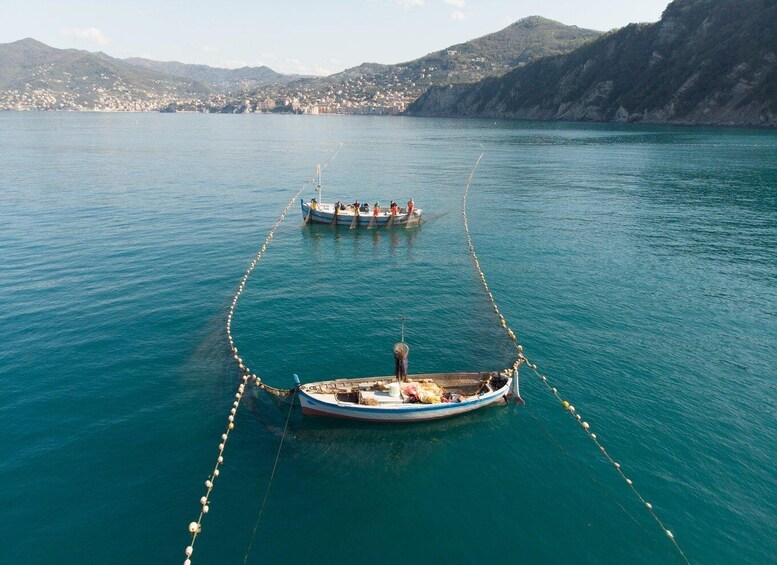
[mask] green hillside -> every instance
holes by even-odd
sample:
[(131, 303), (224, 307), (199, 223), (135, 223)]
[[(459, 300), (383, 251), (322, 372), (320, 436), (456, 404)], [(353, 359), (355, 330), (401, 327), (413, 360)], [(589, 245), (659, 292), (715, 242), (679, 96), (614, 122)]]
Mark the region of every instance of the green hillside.
[(287, 84), (277, 84), (243, 93), (230, 102), (227, 108), (239, 107), (243, 100), (251, 98), (257, 102), (269, 98), (298, 99), (303, 106), (320, 108), (324, 111), (346, 113), (397, 113), (432, 85), (477, 81), (485, 77), (501, 75), (518, 65), (522, 65), (538, 57), (567, 52), (600, 36), (601, 32), (569, 26), (544, 18), (533, 16), (518, 21), (500, 31), (432, 53), (411, 61), (389, 65), (373, 63), (366, 63), (329, 76), (295, 81)]
[(140, 58), (127, 58), (125, 62), (137, 67), (151, 70), (171, 76), (188, 79), (202, 83), (223, 92), (239, 89), (253, 88), (273, 84), (281, 84), (304, 78), (300, 75), (287, 75), (279, 73), (266, 66), (254, 67), (244, 67), (235, 69), (219, 68), (198, 64), (186, 64), (174, 61), (163, 62)]
[(454, 115), (569, 120), (670, 122), (777, 126), (777, 2), (766, 0), (677, 0), (667, 7), (659, 22), (652, 24), (633, 24), (604, 36), (568, 54), (538, 60), (498, 78), (490, 78), (474, 84), (431, 88), (407, 109), (412, 115)]

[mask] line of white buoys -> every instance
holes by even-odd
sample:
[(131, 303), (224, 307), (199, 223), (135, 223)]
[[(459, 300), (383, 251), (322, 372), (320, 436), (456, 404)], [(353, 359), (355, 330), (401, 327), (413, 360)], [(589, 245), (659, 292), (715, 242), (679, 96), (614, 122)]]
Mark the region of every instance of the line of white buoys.
[[(224, 463), (224, 451), (231, 432), (235, 426), (235, 418), (247, 385), (252, 380), (257, 384), (261, 382), (260, 378), (251, 372), (250, 368), (246, 365), (240, 355), (231, 332), (232, 321), (238, 301), (245, 288), (249, 276), (264, 254), (269, 244), (273, 239), (276, 231), (285, 218), (288, 212), (307, 186), (315, 181), (312, 179), (303, 184), (302, 188), (292, 197), (269, 232), (260, 250), (252, 260), (243, 276), (229, 307), (226, 324), (226, 333), (231, 352), (241, 374), (241, 378), (231, 406), (227, 425), (218, 445), (218, 454), (214, 468), (209, 477), (204, 483), (206, 490), (205, 495), (200, 498), (200, 512), (197, 520), (190, 523), (188, 529), (192, 537), (190, 543), (185, 549), (186, 558), (183, 565), (191, 565), (191, 558), (196, 540), (202, 529), (202, 522), (204, 515), (208, 513), (210, 508), (210, 496), (220, 472), (219, 467)], [(324, 169), (336, 156), (342, 146), (342, 142), (335, 152), (323, 166)]]
[(614, 460), (591, 429), (590, 424), (584, 420), (575, 407), (561, 397), (557, 388), (551, 385), (547, 376), (540, 373), (536, 364), (530, 362), (523, 353), (523, 347), (519, 344), (516, 336), (498, 307), (486, 281), (485, 275), (481, 268), (470, 234), (466, 209), (468, 193), (473, 177), (483, 156), (482, 152), (472, 169), (465, 187), (462, 211), (468, 246), (476, 268), (485, 291), (501, 326), (515, 345), (519, 360), (526, 363), (550, 392), (554, 395), (561, 405), (576, 421), (581, 428), (595, 444), (599, 450), (632, 490), (674, 545), (677, 550), (686, 563), (690, 563), (671, 531), (664, 524), (654, 510), (652, 504), (646, 501), (634, 485), (633, 481), (626, 475), (619, 463)]

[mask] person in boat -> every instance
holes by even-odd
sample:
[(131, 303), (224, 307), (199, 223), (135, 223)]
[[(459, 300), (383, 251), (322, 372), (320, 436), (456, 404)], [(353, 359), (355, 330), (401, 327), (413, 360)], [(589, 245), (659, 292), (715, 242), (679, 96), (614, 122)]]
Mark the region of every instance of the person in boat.
[(409, 348), (403, 342), (395, 345), (393, 352), (394, 352), (395, 366), (395, 376), (398, 381), (407, 381), (408, 359)]
[(412, 198), (408, 201), (407, 206), (407, 211), (408, 215), (412, 214), (414, 207), (414, 202)]
[(373, 207), (373, 214), (376, 218), (379, 215), (380, 211), (380, 203), (376, 201)]
[(396, 215), (398, 210), (398, 208), (396, 202), (392, 201), (391, 200), (390, 210), (392, 215)]
[(317, 202), (316, 198), (314, 198), (311, 200), (311, 204), (310, 207), (315, 210), (317, 207)]
[(365, 213), (369, 213), (369, 204), (366, 202), (362, 204), (362, 209), (361, 211)]
[(353, 203), (353, 207), (355, 211), (358, 211), (360, 207), (360, 204), (358, 200), (357, 200)]

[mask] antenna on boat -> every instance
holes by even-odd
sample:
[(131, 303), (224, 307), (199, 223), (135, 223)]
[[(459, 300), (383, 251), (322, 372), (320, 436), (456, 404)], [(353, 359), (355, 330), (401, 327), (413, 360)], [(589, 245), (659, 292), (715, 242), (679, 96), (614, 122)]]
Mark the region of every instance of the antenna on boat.
[(321, 166), (319, 163), (316, 170), (317, 178), (316, 190), (317, 194), (319, 203), (323, 202), (322, 201), (321, 194)]

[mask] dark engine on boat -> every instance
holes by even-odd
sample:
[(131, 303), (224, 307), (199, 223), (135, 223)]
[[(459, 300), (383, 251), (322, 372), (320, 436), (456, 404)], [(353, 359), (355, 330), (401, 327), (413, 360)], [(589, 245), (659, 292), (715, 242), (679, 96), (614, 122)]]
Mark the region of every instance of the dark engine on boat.
[(493, 390), (497, 390), (505, 386), (508, 381), (508, 377), (497, 374), (497, 375), (492, 376), (490, 380), (490, 384)]

